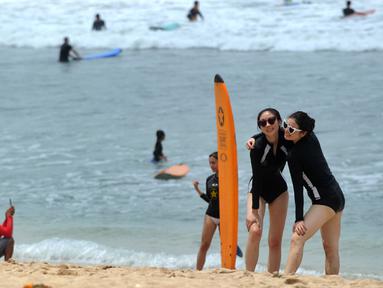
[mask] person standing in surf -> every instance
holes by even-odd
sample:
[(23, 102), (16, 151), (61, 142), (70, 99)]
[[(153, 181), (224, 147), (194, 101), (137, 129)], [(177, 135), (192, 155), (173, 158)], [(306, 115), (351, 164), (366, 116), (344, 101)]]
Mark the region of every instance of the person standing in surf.
[[(303, 255), (303, 249), (306, 242), (320, 229), (325, 255), (325, 273), (328, 275), (335, 274), (339, 274), (340, 263), (339, 256), (339, 246), (342, 212), (345, 205), (345, 199), (342, 191), (338, 183), (329, 168), (326, 160), (323, 154), (319, 141), (313, 131), (315, 126), (315, 120), (310, 117), (306, 112), (298, 111), (289, 116), (287, 120), (283, 123), (285, 139), (294, 143), (288, 154), (288, 164), (294, 189), (295, 209), (295, 223), (293, 227), (293, 233), (291, 237), (290, 248), (287, 263), (285, 269), (285, 274), (294, 274), (300, 265)], [(312, 202), (311, 206), (304, 215), (304, 204), (303, 187), (305, 187)]]
[(218, 152), (214, 152), (209, 155), (209, 165), (211, 169), (214, 174), (210, 175), (206, 180), (206, 194), (201, 191), (199, 187), (199, 182), (195, 180), (193, 181), (193, 185), (196, 191), (202, 199), (209, 203), (204, 219), (201, 241), (200, 246), (198, 253), (196, 267), (197, 270), (202, 270), (205, 263), (206, 257), (207, 252), (211, 244), (215, 231), (219, 224), (219, 196), (218, 183), (219, 185), (218, 176)]
[(156, 133), (157, 141), (156, 139), (155, 148), (153, 154), (153, 162), (167, 161), (167, 157), (163, 154), (162, 140), (163, 142), (165, 139), (165, 132), (162, 130), (157, 130)]
[(95, 17), (95, 19), (92, 26), (92, 30), (97, 31), (105, 30), (106, 29), (106, 25), (104, 20), (101, 19), (99, 14), (96, 14)]
[[(64, 43), (61, 45), (60, 50), (59, 58), (59, 62), (64, 63), (70, 62), (69, 61), (69, 57), (73, 57), (76, 60), (82, 59), (81, 58), (78, 52), (69, 44), (69, 38), (67, 37), (64, 38)], [(71, 53), (72, 52), (75, 56), (72, 56)]]
[(193, 8), (191, 9), (190, 10), (187, 16), (188, 20), (192, 22), (197, 20), (197, 16), (200, 16), (201, 19), (204, 20), (204, 18), (202, 14), (199, 9), (199, 1), (195, 1), (194, 4)]
[(267, 270), (271, 273), (279, 271), (281, 259), (281, 246), (288, 206), (288, 198), (287, 185), (281, 173), (286, 163), (287, 153), (288, 146), (292, 144), (284, 139), (284, 132), (281, 127), (282, 121), (280, 114), (275, 108), (266, 108), (259, 112), (257, 119), (257, 124), (261, 132), (248, 140), (247, 146), (250, 151), (250, 155), (252, 170), (252, 186), (247, 198), (247, 208), (246, 225), (249, 232), (245, 256), (246, 268), (249, 271), (254, 271), (258, 262), (260, 241), (262, 236), (264, 219), (267, 203), (268, 205), (270, 222), (268, 239), (269, 251)]

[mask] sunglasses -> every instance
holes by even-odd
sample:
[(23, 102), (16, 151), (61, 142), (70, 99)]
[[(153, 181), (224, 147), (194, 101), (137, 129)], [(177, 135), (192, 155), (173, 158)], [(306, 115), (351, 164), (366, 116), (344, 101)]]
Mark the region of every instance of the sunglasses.
[(295, 133), (295, 132), (299, 132), (303, 130), (296, 128), (295, 128), (289, 125), (286, 121), (285, 119), (283, 122), (283, 127), (284, 129), (288, 129), (289, 134), (291, 135)]
[(271, 126), (272, 125), (275, 123), (276, 119), (276, 118), (277, 117), (273, 116), (267, 119), (263, 119), (258, 121), (258, 126), (261, 127), (265, 127), (267, 124), (268, 122)]

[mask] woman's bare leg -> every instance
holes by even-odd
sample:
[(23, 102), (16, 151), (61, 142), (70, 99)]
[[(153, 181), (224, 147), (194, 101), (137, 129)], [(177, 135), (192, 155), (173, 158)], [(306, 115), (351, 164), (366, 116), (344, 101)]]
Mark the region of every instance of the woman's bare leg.
[(321, 228), (321, 232), (322, 240), (326, 258), (325, 265), (325, 273), (328, 275), (335, 275), (339, 274), (340, 265), (339, 254), (339, 244), (341, 225), (341, 220), (342, 212), (338, 212), (334, 217), (324, 224)]
[(283, 193), (269, 205), (270, 224), (269, 231), (268, 241), (269, 247), (268, 272), (272, 273), (277, 271), (279, 273), (281, 258), (281, 245), (284, 227), (287, 213), (288, 205), (288, 192)]
[(307, 229), (306, 233), (302, 237), (295, 232), (293, 232), (291, 239), (290, 248), (287, 263), (285, 269), (285, 274), (294, 274), (300, 265), (302, 260), (303, 254), (303, 249), (305, 242), (313, 236), (315, 232), (319, 230), (325, 223), (335, 216), (335, 212), (330, 208), (326, 206), (322, 205), (312, 205), (304, 217), (304, 222)]
[(205, 215), (202, 234), (200, 247), (199, 250), (197, 257), (196, 269), (198, 270), (202, 270), (206, 259), (206, 255), (209, 248), (217, 226), (209, 217), (209, 216)]
[(259, 246), (262, 234), (263, 226), (263, 221), (265, 213), (265, 206), (266, 208), (265, 202), (261, 197), (260, 199), (260, 203), (258, 211), (259, 215), (260, 222), (260, 227), (254, 223), (254, 224), (250, 226), (249, 231), (247, 244), (246, 249), (245, 261), (246, 263), (246, 270), (250, 271), (254, 271), (258, 261), (259, 253)]

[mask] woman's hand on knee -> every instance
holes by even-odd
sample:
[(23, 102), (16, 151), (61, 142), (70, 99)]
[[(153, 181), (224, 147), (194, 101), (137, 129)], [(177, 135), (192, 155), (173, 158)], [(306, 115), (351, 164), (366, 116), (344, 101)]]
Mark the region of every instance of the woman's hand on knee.
[(258, 212), (258, 209), (253, 209), (247, 214), (246, 221), (246, 225), (248, 232), (250, 229), (250, 228), (253, 224), (257, 225), (259, 230), (261, 230), (261, 226), (260, 219)]
[(305, 227), (304, 221), (299, 221), (295, 223), (293, 227), (293, 232), (297, 233), (300, 236), (304, 236), (307, 230), (306, 225)]

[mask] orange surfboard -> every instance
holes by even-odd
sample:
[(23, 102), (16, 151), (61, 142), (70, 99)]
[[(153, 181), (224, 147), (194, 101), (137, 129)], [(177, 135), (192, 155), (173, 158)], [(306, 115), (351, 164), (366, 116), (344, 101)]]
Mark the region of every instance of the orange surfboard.
[(216, 119), (217, 131), (219, 179), (219, 196), (220, 218), (221, 259), (222, 268), (235, 269), (238, 231), (238, 171), (236, 142), (234, 120), (229, 95), (225, 84), (222, 78), (217, 74), (214, 81), (215, 86)]
[(184, 177), (188, 173), (190, 169), (189, 168), (186, 164), (178, 164), (165, 169), (164, 169), (157, 173), (154, 177), (157, 179), (165, 180), (172, 179), (178, 179)]

